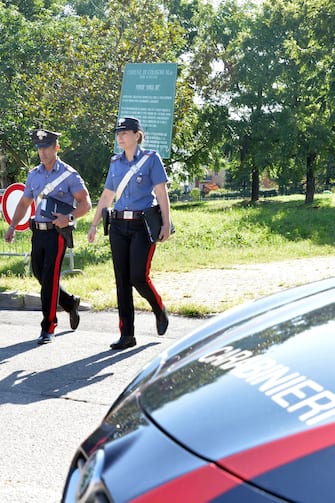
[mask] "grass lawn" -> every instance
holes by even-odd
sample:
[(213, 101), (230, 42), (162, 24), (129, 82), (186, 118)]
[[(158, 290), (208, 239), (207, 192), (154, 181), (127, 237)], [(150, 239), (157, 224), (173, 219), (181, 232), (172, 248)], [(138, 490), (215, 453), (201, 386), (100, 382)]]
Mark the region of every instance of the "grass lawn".
[[(213, 200), (172, 204), (172, 217), (177, 231), (165, 244), (158, 244), (152, 265), (152, 272), (185, 272), (203, 268), (222, 269), (229, 268), (236, 264), (246, 264), (270, 262), (281, 260), (333, 255), (335, 238), (335, 196), (331, 194), (316, 195), (314, 205), (304, 205), (304, 196), (299, 195), (264, 199), (253, 205), (244, 200)], [(93, 214), (93, 209), (91, 214), (80, 220), (75, 234), (74, 267), (85, 274), (65, 275), (61, 281), (67, 289), (73, 290), (96, 309), (116, 308), (115, 287), (108, 238), (104, 236), (100, 225), (96, 242), (92, 244), (87, 243), (87, 233)], [(0, 291), (39, 292), (39, 285), (29, 272), (29, 267), (22, 256), (2, 256), (0, 258)], [(0, 220), (1, 252), (11, 251), (30, 252), (30, 231), (17, 234), (16, 243), (9, 247), (3, 240), (3, 234), (7, 226)], [(64, 260), (64, 269), (69, 269), (69, 258)]]

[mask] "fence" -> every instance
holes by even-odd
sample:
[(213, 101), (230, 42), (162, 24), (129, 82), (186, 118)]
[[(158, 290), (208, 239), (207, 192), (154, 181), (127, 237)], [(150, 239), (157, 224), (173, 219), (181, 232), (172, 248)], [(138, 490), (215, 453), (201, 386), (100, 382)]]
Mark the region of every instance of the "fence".
[(15, 239), (13, 243), (6, 243), (4, 239), (5, 234), (8, 228), (8, 224), (4, 218), (2, 212), (0, 212), (0, 256), (22, 256), (27, 264), (30, 259), (30, 243), (31, 235), (29, 231), (20, 232), (16, 232)]

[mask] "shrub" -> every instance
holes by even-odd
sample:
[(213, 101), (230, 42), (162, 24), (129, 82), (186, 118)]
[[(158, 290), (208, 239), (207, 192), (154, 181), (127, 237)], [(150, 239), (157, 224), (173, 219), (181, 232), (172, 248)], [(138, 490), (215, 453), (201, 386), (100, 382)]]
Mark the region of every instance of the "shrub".
[(212, 199), (220, 198), (224, 197), (225, 193), (226, 193), (224, 189), (215, 189), (217, 190), (212, 190), (204, 197)]
[(190, 197), (192, 201), (200, 200), (201, 196), (200, 189), (196, 187), (197, 188), (193, 188), (190, 193)]

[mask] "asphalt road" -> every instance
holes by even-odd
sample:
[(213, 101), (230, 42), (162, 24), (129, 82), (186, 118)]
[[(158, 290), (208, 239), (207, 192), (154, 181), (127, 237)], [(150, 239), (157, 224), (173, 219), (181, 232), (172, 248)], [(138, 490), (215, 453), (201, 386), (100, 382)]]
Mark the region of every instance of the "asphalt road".
[[(140, 312), (136, 316), (136, 334), (138, 345), (124, 352), (113, 352), (108, 348), (111, 342), (118, 339), (118, 319), (115, 311), (100, 313), (81, 311), (82, 320), (77, 331), (73, 332), (69, 329), (68, 314), (60, 312), (56, 341), (49, 345), (40, 347), (35, 344), (40, 331), (40, 312), (20, 308), (40, 309), (39, 295), (19, 298), (16, 292), (0, 293), (0, 414), (1, 434), (0, 483), (0, 503), (59, 503), (66, 474), (73, 455), (78, 445), (100, 422), (110, 405), (128, 383), (147, 362), (160, 353), (168, 346), (205, 322), (200, 319), (193, 319), (171, 316), (169, 329), (165, 337), (157, 337), (155, 329), (155, 320), (152, 314)], [(213, 306), (213, 311), (221, 311), (238, 298), (251, 300), (285, 288), (335, 275), (335, 262), (333, 257), (317, 257), (310, 259), (286, 261), (269, 264), (242, 265), (220, 270), (199, 270), (188, 273), (170, 273), (162, 277), (157, 273), (154, 280), (168, 306), (174, 303), (180, 305), (192, 303)], [(9, 305), (13, 310), (6, 310)]]
[(118, 320), (116, 312), (95, 313), (90, 311), (81, 311), (81, 322), (76, 332), (70, 331), (68, 314), (60, 311), (55, 343), (37, 347), (36, 340), (40, 332), (40, 311), (30, 311), (0, 309), (0, 414), (1, 436), (0, 489), (0, 503), (59, 503), (67, 471), (77, 446), (100, 422), (110, 405), (128, 383), (148, 362), (176, 340), (203, 324), (204, 320), (171, 316), (169, 329), (165, 336), (157, 337), (155, 329), (155, 317), (150, 313), (136, 313), (136, 335), (138, 346), (123, 352), (110, 351), (110, 342), (118, 339)]

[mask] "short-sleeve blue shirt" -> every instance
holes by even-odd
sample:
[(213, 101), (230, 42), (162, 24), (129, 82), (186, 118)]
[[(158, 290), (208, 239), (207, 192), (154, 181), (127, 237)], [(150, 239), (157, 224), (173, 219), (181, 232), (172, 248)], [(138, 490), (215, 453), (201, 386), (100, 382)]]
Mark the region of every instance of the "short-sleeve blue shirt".
[(133, 160), (129, 162), (126, 157), (124, 152), (116, 155), (112, 158), (105, 184), (105, 188), (115, 192), (122, 179), (132, 166), (138, 162), (144, 155), (148, 154), (146, 160), (137, 173), (132, 176), (125, 188), (120, 198), (115, 204), (115, 209), (119, 211), (129, 210), (136, 211), (140, 211), (150, 207), (157, 203), (153, 190), (156, 185), (167, 182), (168, 178), (161, 157), (157, 152), (149, 150), (145, 150), (138, 146)]
[[(31, 170), (28, 174), (23, 195), (29, 198), (35, 199), (35, 204), (38, 197), (48, 183), (51, 183), (59, 177), (66, 171), (70, 172), (69, 176), (58, 184), (55, 187), (49, 194), (51, 196), (68, 204), (73, 205), (74, 203), (74, 198), (73, 194), (80, 191), (85, 188), (84, 182), (79, 173), (70, 166), (57, 157), (57, 159), (51, 171), (47, 171), (42, 163)], [(39, 222), (51, 221), (40, 214), (40, 203), (36, 209), (35, 219)]]

